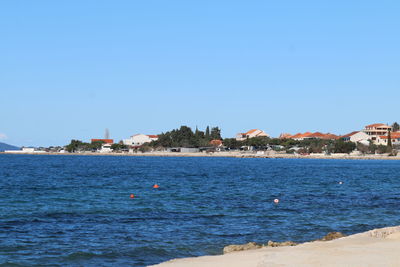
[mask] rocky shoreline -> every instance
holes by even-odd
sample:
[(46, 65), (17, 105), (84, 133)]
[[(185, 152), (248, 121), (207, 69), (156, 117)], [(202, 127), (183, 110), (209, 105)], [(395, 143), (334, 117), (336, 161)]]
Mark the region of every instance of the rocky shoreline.
[(290, 241), (282, 242), (273, 242), (271, 241), (264, 245), (254, 243), (250, 243), (242, 245), (232, 245), (225, 247), (224, 255), (212, 256), (205, 256), (190, 258), (176, 259), (152, 266), (155, 267), (223, 267), (227, 266), (232, 267), (284, 267), (288, 266), (305, 267), (330, 266), (348, 266), (352, 267), (361, 266), (399, 266), (400, 260), (400, 254), (397, 252), (400, 247), (400, 226), (395, 226), (371, 230), (366, 232), (347, 236), (337, 232), (330, 233), (322, 238), (314, 241), (298, 244)]
[(315, 154), (303, 155), (297, 154), (277, 153), (273, 153), (265, 152), (267, 153), (232, 152), (221, 152), (203, 153), (199, 152), (191, 153), (167, 152), (156, 152), (134, 153), (87, 153), (89, 152), (81, 153), (66, 153), (46, 152), (20, 153), (12, 153), (0, 152), (0, 154), (27, 155), (48, 155), (67, 156), (71, 155), (88, 156), (116, 156), (151, 157), (220, 157), (243, 158), (273, 158), (296, 159), (345, 159), (368, 160), (400, 160), (400, 154), (396, 156), (390, 156), (385, 154), (379, 155), (373, 155), (367, 154), (363, 155), (341, 154), (333, 154), (329, 155), (321, 154)]
[[(300, 244), (292, 241), (275, 242), (270, 240), (265, 244), (259, 244), (255, 242), (250, 242), (246, 244), (236, 245), (229, 245), (224, 247), (223, 250), (223, 254), (225, 254), (237, 251), (242, 251), (256, 249), (267, 247), (274, 247), (295, 246)], [(314, 240), (309, 242), (320, 241), (329, 241), (343, 237), (347, 236), (340, 232), (331, 232), (326, 235), (320, 239)]]

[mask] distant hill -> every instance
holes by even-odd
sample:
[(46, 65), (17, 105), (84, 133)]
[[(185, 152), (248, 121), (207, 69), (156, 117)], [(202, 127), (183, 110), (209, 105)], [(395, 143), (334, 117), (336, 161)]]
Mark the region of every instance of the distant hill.
[(20, 148), (15, 146), (10, 145), (5, 143), (1, 143), (0, 141), (0, 152), (4, 152), (6, 150), (20, 150)]

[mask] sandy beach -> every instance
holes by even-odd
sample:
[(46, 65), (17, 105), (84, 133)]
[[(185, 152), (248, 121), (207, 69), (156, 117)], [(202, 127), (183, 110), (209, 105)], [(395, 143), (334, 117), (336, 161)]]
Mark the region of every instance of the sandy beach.
[(400, 266), (400, 226), (372, 230), (367, 232), (344, 237), (330, 241), (317, 241), (304, 243), (296, 246), (284, 247), (267, 247), (256, 249), (229, 253), (224, 255), (214, 256), (206, 256), (191, 258), (177, 259), (152, 266), (163, 267), (273, 267), (296, 266), (296, 267), (339, 266), (357, 267), (358, 266), (368, 267), (379, 266), (391, 267)]

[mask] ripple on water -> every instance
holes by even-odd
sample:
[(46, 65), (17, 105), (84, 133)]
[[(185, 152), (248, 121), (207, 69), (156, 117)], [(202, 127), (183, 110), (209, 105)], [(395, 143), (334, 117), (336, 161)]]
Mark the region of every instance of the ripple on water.
[[(280, 241), (291, 240), (300, 242), (316, 239), (331, 231), (339, 231), (350, 234), (386, 226), (400, 224), (399, 214), (400, 164), (396, 161), (314, 160), (207, 158), (177, 158), (64, 156), (54, 157), (50, 156), (0, 155), (0, 266), (121, 266), (144, 266), (175, 258), (221, 253), (224, 245), (253, 241), (265, 243), (269, 240)], [(152, 187), (156, 182), (161, 187), (155, 191)], [(275, 198), (279, 198), (279, 204), (272, 203)], [(132, 200), (129, 194), (136, 194)]]

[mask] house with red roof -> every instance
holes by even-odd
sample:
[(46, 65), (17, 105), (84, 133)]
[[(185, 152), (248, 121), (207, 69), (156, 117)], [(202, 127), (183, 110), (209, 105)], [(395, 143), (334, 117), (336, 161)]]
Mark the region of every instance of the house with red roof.
[(326, 133), (326, 134), (319, 132), (311, 133), (313, 132), (308, 132), (304, 133), (298, 133), (292, 136), (287, 137), (285, 138), (297, 140), (299, 141), (309, 139), (322, 139), (331, 140), (335, 140), (339, 138), (338, 136), (330, 133)]
[(392, 127), (386, 124), (380, 123), (376, 123), (374, 124), (368, 125), (364, 128), (363, 132), (367, 134), (375, 144), (379, 136), (387, 136), (389, 131), (392, 131)]
[(289, 133), (282, 133), (279, 135), (279, 139), (287, 139), (291, 137), (292, 135)]
[(371, 139), (371, 138), (369, 135), (362, 131), (354, 131), (345, 135), (340, 136), (341, 139), (345, 141), (349, 141), (357, 143), (358, 142), (365, 142)]
[(212, 140), (208, 143), (211, 143), (209, 144), (215, 147), (219, 147), (223, 146), (223, 144), (222, 140), (217, 139), (213, 139), (215, 140)]
[(152, 135), (138, 134), (134, 134), (136, 135), (132, 135), (129, 139), (124, 139), (123, 142), (125, 145), (132, 146), (140, 146), (146, 143), (150, 143), (150, 142), (158, 140), (158, 135)]
[[(392, 145), (400, 145), (400, 132), (392, 132), (391, 131), (390, 136), (392, 142)], [(389, 135), (381, 135), (383, 136), (378, 136), (375, 142), (376, 144), (381, 145), (388, 145), (389, 137)]]
[(236, 136), (236, 140), (238, 141), (242, 141), (250, 138), (259, 137), (269, 137), (269, 135), (263, 131), (258, 129), (252, 129), (245, 133), (238, 133)]

